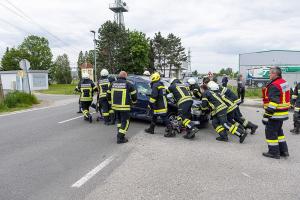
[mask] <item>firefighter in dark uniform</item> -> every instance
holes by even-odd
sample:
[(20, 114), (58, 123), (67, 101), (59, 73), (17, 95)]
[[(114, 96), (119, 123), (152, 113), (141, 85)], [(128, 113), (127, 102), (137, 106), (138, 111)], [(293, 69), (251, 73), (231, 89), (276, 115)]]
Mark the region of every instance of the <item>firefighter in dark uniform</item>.
[(283, 79), (281, 75), (282, 73), (280, 67), (270, 67), (270, 78), (271, 82), (263, 90), (263, 99), (265, 112), (264, 117), (262, 121), (265, 126), (266, 140), (268, 144), (268, 152), (262, 154), (264, 155), (262, 156), (278, 159), (282, 156), (283, 157), (289, 157), (288, 148), (285, 136), (282, 128), (283, 122), (288, 119), (288, 112), (290, 105), (290, 89), (287, 82)]
[(290, 132), (297, 134), (300, 134), (300, 81), (296, 86), (293, 92), (292, 98), (294, 103), (294, 113), (293, 118), (294, 126), (294, 130), (293, 128)]
[[(228, 108), (227, 113), (227, 119), (230, 123), (234, 123), (234, 122), (239, 124), (245, 129), (249, 129), (252, 131), (249, 133), (253, 134), (255, 133), (258, 127), (258, 126), (252, 123), (252, 122), (245, 119), (240, 111), (239, 106), (239, 105), (241, 102), (241, 100), (235, 95), (233, 91), (228, 88), (220, 86), (218, 91), (213, 91), (219, 93), (223, 101), (227, 104)], [(210, 81), (209, 84), (211, 83)]]
[(201, 98), (200, 86), (197, 84), (195, 79), (194, 78), (190, 78), (189, 80), (188, 78), (189, 89), (193, 97), (194, 98), (200, 100)]
[(185, 139), (192, 139), (195, 137), (195, 133), (199, 130), (195, 128), (193, 122), (190, 120), (191, 116), (191, 109), (193, 102), (189, 89), (185, 84), (181, 83), (178, 79), (174, 78), (170, 81), (171, 84), (169, 88), (168, 87), (168, 92), (173, 94), (174, 98), (177, 103), (178, 109), (178, 120), (182, 121), (183, 127), (187, 128), (187, 132), (184, 136)]
[(103, 118), (104, 116), (104, 123), (107, 125), (111, 124), (110, 123), (110, 115), (109, 111), (110, 109), (110, 105), (107, 98), (107, 90), (109, 89), (110, 83), (109, 79), (108, 78), (109, 73), (106, 69), (102, 69), (100, 73), (101, 77), (98, 82), (98, 93), (99, 105), (101, 105), (102, 113)]
[[(245, 131), (235, 124), (232, 124), (228, 122), (227, 117), (227, 111), (228, 107), (227, 106), (222, 100), (220, 96), (216, 93), (210, 90), (208, 90), (208, 86), (204, 84), (199, 88), (201, 89), (202, 97), (201, 109), (204, 111), (209, 110), (211, 111), (212, 124), (216, 131), (219, 135), (220, 136), (215, 139), (219, 141), (223, 141), (227, 142), (228, 140), (228, 136), (226, 130), (230, 132), (230, 133), (239, 137), (240, 139), (240, 143), (243, 143), (247, 135)], [(213, 88), (211, 89), (215, 89), (217, 88)]]
[(89, 111), (89, 109), (92, 103), (93, 99), (93, 95), (96, 90), (97, 92), (97, 88), (94, 83), (90, 78), (89, 80), (89, 76), (87, 73), (83, 73), (82, 78), (82, 79), (78, 84), (78, 85), (75, 90), (81, 93), (80, 96), (80, 101), (82, 110), (84, 117), (84, 119), (92, 123), (92, 117)]
[(125, 136), (127, 131), (128, 131), (130, 120), (130, 112), (132, 103), (136, 103), (137, 99), (137, 92), (134, 87), (130, 82), (126, 80), (127, 76), (127, 74), (125, 71), (121, 71), (117, 80), (113, 82), (110, 86), (108, 91), (107, 92), (107, 97), (110, 102), (111, 100), (112, 108), (115, 113), (117, 122), (118, 122), (117, 126), (118, 128), (117, 139), (117, 143), (119, 144), (128, 142), (128, 140)]
[[(109, 105), (109, 111), (110, 125), (115, 125), (115, 121), (116, 121), (115, 117), (115, 113), (113, 109), (112, 110), (111, 101), (108, 101)], [(115, 81), (117, 80), (115, 76), (109, 76), (108, 79), (110, 83), (110, 85)]]
[(152, 91), (151, 96), (149, 100), (149, 105), (151, 109), (153, 115), (152, 116), (152, 120), (149, 128), (145, 129), (145, 132), (152, 134), (154, 134), (154, 130), (157, 122), (158, 117), (159, 117), (163, 120), (164, 124), (166, 127), (166, 131), (167, 133), (163, 136), (168, 137), (172, 137), (177, 136), (173, 133), (171, 125), (167, 115), (168, 107), (168, 105), (166, 97), (166, 89), (164, 85), (160, 80), (160, 74), (158, 73), (153, 73), (150, 78), (151, 80), (151, 87)]

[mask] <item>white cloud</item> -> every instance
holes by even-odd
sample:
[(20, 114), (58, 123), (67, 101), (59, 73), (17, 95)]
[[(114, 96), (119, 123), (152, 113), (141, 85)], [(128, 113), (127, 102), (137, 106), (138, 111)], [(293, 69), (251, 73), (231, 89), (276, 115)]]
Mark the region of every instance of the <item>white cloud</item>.
[[(124, 14), (126, 25), (131, 29), (137, 29), (152, 37), (154, 33), (160, 31), (164, 34), (172, 32), (181, 37), (184, 45), (192, 50), (192, 62), (193, 68), (205, 73), (208, 69), (217, 70), (221, 67), (233, 67), (237, 69), (239, 53), (272, 49), (297, 49), (300, 45), (300, 16), (299, 12), (300, 4), (297, 0), (284, 1), (280, 0), (255, 0), (249, 1), (227, 0), (154, 0), (149, 1), (143, 0), (127, 0), (130, 12)], [(0, 39), (0, 57), (7, 46), (11, 47), (19, 45), (25, 36), (31, 34), (43, 35), (49, 39), (52, 50), (55, 56), (66, 52), (71, 59), (71, 63), (75, 64), (79, 50), (93, 49), (91, 29), (96, 29), (107, 20), (113, 20), (113, 13), (107, 8), (114, 0), (54, 0), (50, 1), (42, 0), (9, 0), (20, 8), (39, 24), (46, 28), (61, 39), (64, 43), (56, 40), (34, 25), (25, 21), (4, 8), (1, 4), (9, 5), (6, 0), (2, 0), (0, 6)]]

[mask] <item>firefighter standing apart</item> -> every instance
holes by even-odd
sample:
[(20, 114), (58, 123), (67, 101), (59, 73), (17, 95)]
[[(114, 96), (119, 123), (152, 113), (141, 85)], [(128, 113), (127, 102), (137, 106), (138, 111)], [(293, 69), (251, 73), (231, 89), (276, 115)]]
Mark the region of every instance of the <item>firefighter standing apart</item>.
[(97, 92), (97, 88), (94, 83), (90, 78), (89, 80), (89, 76), (87, 73), (83, 73), (82, 75), (82, 79), (78, 84), (78, 85), (75, 90), (81, 93), (80, 96), (80, 100), (82, 111), (84, 116), (84, 120), (86, 120), (92, 123), (92, 117), (89, 111), (89, 109), (92, 103), (93, 99), (93, 95), (96, 90)]
[(183, 126), (187, 128), (187, 132), (184, 136), (185, 139), (192, 139), (195, 137), (195, 133), (198, 132), (198, 129), (194, 127), (194, 123), (190, 120), (191, 116), (191, 109), (193, 102), (189, 89), (186, 85), (181, 82), (176, 78), (172, 78), (170, 82), (171, 84), (168, 90), (168, 92), (172, 93), (177, 103), (179, 117), (178, 115), (178, 120), (182, 121)]
[(265, 111), (264, 117), (262, 121), (265, 126), (266, 140), (268, 144), (268, 152), (264, 153), (263, 152), (263, 156), (277, 159), (280, 159), (280, 156), (285, 157), (289, 157), (288, 148), (285, 136), (283, 132), (282, 126), (284, 121), (288, 119), (288, 112), (290, 105), (290, 92), (288, 84), (281, 76), (282, 73), (280, 67), (270, 67), (270, 78), (271, 82), (263, 90), (263, 99)]
[(294, 125), (294, 130), (293, 128), (290, 132), (297, 134), (300, 134), (300, 83), (297, 83), (297, 84), (293, 92), (292, 98), (294, 103), (294, 113), (293, 117)]
[(117, 138), (117, 143), (119, 144), (128, 142), (128, 140), (125, 136), (127, 131), (129, 127), (130, 119), (130, 115), (131, 105), (132, 103), (136, 103), (137, 97), (137, 93), (134, 87), (131, 83), (126, 80), (127, 76), (127, 74), (125, 71), (121, 71), (117, 80), (113, 82), (110, 86), (108, 92), (107, 90), (107, 95), (108, 101), (111, 101), (112, 108), (115, 112), (116, 119), (118, 123), (117, 125), (118, 129)]
[(98, 87), (99, 103), (101, 106), (102, 111), (102, 115), (104, 118), (104, 123), (107, 125), (111, 124), (110, 123), (110, 112), (109, 114), (110, 109), (110, 105), (107, 98), (107, 90), (109, 89), (110, 83), (109, 79), (108, 78), (109, 73), (108, 70), (104, 69), (102, 69), (100, 73), (101, 77), (98, 82)]
[(166, 89), (164, 85), (160, 80), (160, 74), (159, 73), (155, 73), (150, 76), (151, 81), (151, 87), (152, 91), (151, 96), (149, 101), (149, 105), (153, 114), (150, 126), (149, 128), (145, 129), (145, 132), (152, 134), (154, 134), (154, 130), (157, 122), (157, 118), (159, 117), (163, 120), (164, 124), (166, 127), (166, 131), (167, 133), (163, 136), (168, 137), (174, 137), (176, 133), (173, 133), (171, 125), (169, 120), (167, 114), (168, 105), (166, 97)]

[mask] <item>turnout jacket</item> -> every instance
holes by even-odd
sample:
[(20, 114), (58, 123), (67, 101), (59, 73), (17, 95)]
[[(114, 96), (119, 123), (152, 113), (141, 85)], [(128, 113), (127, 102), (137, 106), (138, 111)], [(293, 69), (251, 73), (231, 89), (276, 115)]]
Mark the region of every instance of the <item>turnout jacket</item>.
[(294, 102), (294, 111), (296, 112), (300, 112), (300, 83), (297, 83), (297, 84), (293, 92), (292, 98)]
[(290, 105), (290, 89), (287, 82), (283, 79), (281, 78), (277, 78), (269, 83), (264, 89), (263, 87), (263, 99), (265, 112), (264, 117), (282, 121), (288, 119), (288, 112)]
[(226, 104), (228, 106), (227, 113), (229, 113), (231, 112), (238, 107), (238, 106), (241, 101), (234, 93), (233, 91), (226, 87), (224, 87), (220, 86), (219, 91), (219, 95), (220, 93), (221, 98)]
[(110, 104), (111, 102), (112, 108), (113, 110), (122, 111), (130, 111), (131, 105), (132, 103), (136, 103), (137, 99), (137, 92), (133, 85), (128, 81), (124, 78), (119, 78), (111, 84), (107, 92), (107, 97)]
[(97, 88), (92, 80), (88, 79), (82, 79), (78, 84), (78, 85), (75, 90), (81, 93), (80, 97), (80, 101), (93, 101), (93, 97), (94, 91), (97, 91)]
[(216, 93), (212, 91), (208, 90), (206, 90), (202, 95), (202, 99), (201, 108), (202, 110), (206, 110), (210, 109), (211, 111), (211, 116), (214, 116), (220, 112), (225, 111), (226, 111), (228, 107), (227, 106), (222, 100), (220, 96)]
[(168, 91), (170, 93), (172, 93), (178, 106), (183, 103), (188, 101), (192, 101), (192, 97), (189, 90), (189, 87), (188, 87), (184, 84), (179, 81), (180, 80), (176, 80), (169, 86)]
[(201, 95), (200, 88), (198, 84), (193, 84), (195, 85), (190, 85), (189, 88), (192, 95), (194, 97), (198, 99), (201, 99)]
[(110, 82), (108, 78), (104, 77), (102, 77), (98, 82), (98, 89), (99, 95), (99, 99), (103, 98), (107, 98), (107, 92), (109, 88), (111, 83)]
[(168, 103), (167, 104), (166, 93), (166, 89), (164, 85), (161, 81), (159, 81), (151, 83), (151, 87), (152, 91), (150, 99), (149, 98), (150, 105), (153, 110), (154, 114), (163, 114), (167, 113)]

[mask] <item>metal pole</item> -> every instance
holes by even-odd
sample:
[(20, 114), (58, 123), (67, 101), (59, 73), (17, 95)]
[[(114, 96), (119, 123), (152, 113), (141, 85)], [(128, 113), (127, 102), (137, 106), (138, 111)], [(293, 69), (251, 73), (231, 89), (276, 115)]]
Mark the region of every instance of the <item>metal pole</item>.
[(26, 65), (26, 61), (25, 64), (25, 69), (27, 76), (28, 84), (29, 94), (31, 94), (30, 80), (29, 79), (28, 66)]
[(96, 55), (96, 32), (93, 30), (89, 31), (94, 34), (94, 81), (97, 81), (97, 69), (96, 66), (97, 68)]
[(0, 101), (1, 103), (4, 99), (4, 95), (2, 83), (1, 76), (0, 74)]

